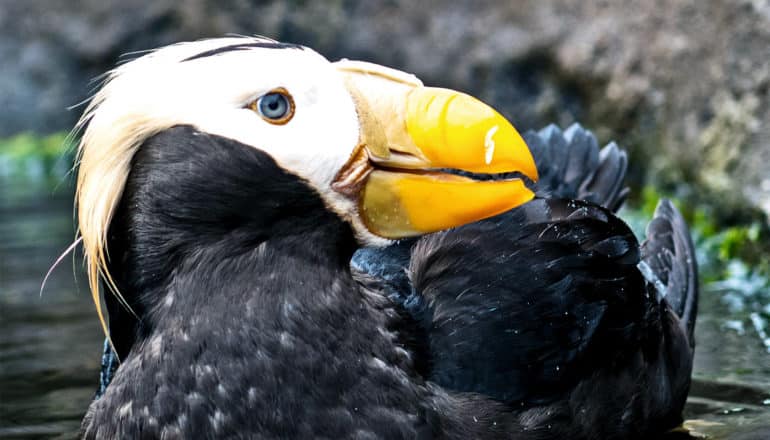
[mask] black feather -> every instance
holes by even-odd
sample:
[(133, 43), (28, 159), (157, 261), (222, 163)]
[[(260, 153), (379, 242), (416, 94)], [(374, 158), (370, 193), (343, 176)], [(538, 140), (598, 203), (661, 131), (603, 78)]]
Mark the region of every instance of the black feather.
[(451, 389), (479, 392), (512, 403), (530, 405), (548, 403), (560, 397), (592, 368), (596, 350), (608, 350), (598, 345), (617, 342), (617, 356), (622, 356), (625, 345), (634, 350), (638, 330), (632, 328), (642, 321), (644, 285), (636, 268), (639, 252), (635, 237), (620, 220), (598, 207), (580, 202), (539, 199), (505, 215), (423, 238), (413, 249), (410, 270), (415, 289), (425, 297), (430, 315), (429, 334), (433, 369), (431, 379)]
[(192, 61), (234, 51), (248, 50), (253, 48), (276, 49), (291, 49), (304, 50), (304, 46), (288, 43), (265, 41), (258, 41), (260, 42), (240, 43), (221, 47), (205, 51), (189, 57), (181, 61), (183, 62)]
[(688, 392), (693, 353), (678, 317), (670, 311), (667, 303), (658, 299), (638, 268), (641, 248), (627, 225), (608, 210), (583, 201), (539, 199), (498, 217), (421, 238), (413, 248), (410, 269), (414, 288), (426, 303), (424, 323), (429, 341), (430, 380), (448, 389), (491, 396), (516, 408), (560, 413), (573, 438), (643, 438), (670, 429), (681, 421), (681, 412)]
[(611, 143), (600, 150), (595, 135), (578, 124), (573, 124), (564, 132), (555, 125), (551, 125), (537, 132), (529, 131), (524, 134), (524, 138), (532, 153), (538, 168), (539, 180), (534, 187), (538, 197), (547, 198), (560, 198), (586, 200), (614, 211), (620, 208), (628, 193), (628, 189), (623, 185), (627, 169), (627, 154), (619, 149), (615, 143)]
[(682, 216), (669, 200), (661, 200), (656, 209), (652, 220), (646, 230), (647, 239), (642, 246), (642, 258), (645, 266), (643, 272), (648, 280), (654, 287), (659, 297), (664, 298), (679, 318), (684, 330), (690, 338), (690, 346), (694, 346), (694, 330), (698, 298), (698, 284), (697, 265), (693, 243), (687, 226)]

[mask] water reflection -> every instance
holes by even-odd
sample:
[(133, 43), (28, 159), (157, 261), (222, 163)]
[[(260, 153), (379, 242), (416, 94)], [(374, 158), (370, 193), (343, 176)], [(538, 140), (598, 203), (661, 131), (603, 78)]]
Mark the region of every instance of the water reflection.
[[(96, 389), (102, 342), (102, 335), (85, 284), (73, 279), (72, 259), (66, 259), (53, 274), (42, 297), (38, 293), (42, 278), (55, 257), (68, 246), (73, 237), (71, 194), (64, 189), (53, 195), (23, 188), (10, 191), (5, 187), (0, 198), (0, 438), (71, 438), (76, 436), (80, 420)], [(757, 337), (730, 329), (730, 319), (718, 294), (704, 291), (696, 332), (695, 379), (686, 411), (686, 427), (709, 438), (750, 439), (770, 439), (770, 355)], [(688, 433), (672, 433), (669, 438), (688, 438)]]

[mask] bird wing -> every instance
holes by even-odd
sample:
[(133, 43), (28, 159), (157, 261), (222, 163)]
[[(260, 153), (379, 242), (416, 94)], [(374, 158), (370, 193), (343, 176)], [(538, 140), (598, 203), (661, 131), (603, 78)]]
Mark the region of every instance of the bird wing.
[(689, 337), (690, 345), (694, 346), (693, 336), (698, 299), (698, 282), (697, 265), (693, 243), (687, 226), (682, 216), (669, 200), (661, 200), (656, 208), (653, 219), (646, 228), (647, 237), (642, 246), (642, 261), (640, 269), (647, 280), (653, 286), (657, 296), (667, 302), (679, 318), (683, 329)]
[(642, 248), (627, 225), (608, 210), (588, 202), (558, 199), (540, 199), (495, 218), (424, 237), (413, 248), (409, 271), (415, 291), (425, 299), (422, 312), (429, 380), (449, 389), (483, 394), (527, 411), (559, 414), (591, 438), (627, 438), (640, 432), (660, 432), (678, 425), (689, 388), (693, 351), (692, 329), (697, 301), (697, 275), (688, 230), (679, 212), (667, 201), (662, 202), (648, 228), (649, 239)]
[(606, 346), (635, 346), (644, 322), (646, 285), (638, 270), (639, 246), (631, 230), (609, 211), (595, 205), (579, 201), (537, 199), (527, 205), (498, 217), (422, 238), (413, 248), (409, 272), (414, 288), (425, 300), (421, 320), (426, 325), (431, 369), (429, 378), (446, 388), (482, 393), (501, 400), (529, 405), (546, 403), (560, 396), (591, 370), (593, 357)]

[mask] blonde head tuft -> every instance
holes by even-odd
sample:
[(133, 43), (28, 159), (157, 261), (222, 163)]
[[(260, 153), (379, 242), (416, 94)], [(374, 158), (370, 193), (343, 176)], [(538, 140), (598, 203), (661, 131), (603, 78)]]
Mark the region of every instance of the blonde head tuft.
[(78, 216), (78, 233), (82, 239), (90, 289), (103, 330), (109, 336), (107, 324), (102, 310), (99, 282), (101, 278), (124, 306), (129, 307), (120, 294), (108, 268), (107, 234), (114, 213), (121, 198), (134, 155), (143, 142), (159, 132), (185, 122), (184, 115), (171, 99), (164, 99), (164, 85), (177, 74), (183, 61), (202, 52), (230, 45), (246, 43), (274, 42), (260, 37), (232, 37), (177, 44), (158, 49), (120, 66), (108, 73), (103, 87), (94, 95), (73, 132), (82, 134), (79, 144), (76, 159), (78, 170), (75, 203)]

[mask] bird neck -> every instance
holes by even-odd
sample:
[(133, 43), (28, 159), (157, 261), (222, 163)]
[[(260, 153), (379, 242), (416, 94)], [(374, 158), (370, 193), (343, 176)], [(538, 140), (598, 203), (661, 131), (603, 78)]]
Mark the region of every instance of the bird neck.
[[(180, 321), (192, 320), (204, 326), (228, 328), (264, 328), (269, 324), (288, 325), (286, 321), (315, 313), (315, 307), (325, 308), (337, 303), (342, 314), (344, 302), (355, 302), (358, 291), (350, 273), (350, 261), (356, 245), (350, 226), (333, 215), (323, 212), (317, 222), (297, 219), (286, 219), (291, 225), (271, 234), (242, 230), (221, 236), (219, 240), (202, 240), (166, 249), (167, 254), (133, 253), (126, 275), (142, 283), (124, 283), (130, 286), (129, 294), (140, 313), (136, 337), (140, 340), (160, 331), (167, 331), (180, 325)], [(155, 268), (155, 276), (133, 276), (147, 268)]]
[(300, 234), (267, 237), (234, 254), (227, 240), (207, 246), (198, 247), (179, 261), (166, 283), (158, 287), (161, 291), (152, 293), (158, 300), (149, 316), (152, 327), (162, 327), (162, 321), (195, 316), (209, 320), (214, 316), (228, 320), (219, 322), (224, 326), (263, 327), (269, 324), (279, 324), (293, 316), (290, 312), (295, 310), (313, 314), (315, 307), (326, 307), (332, 302), (356, 301), (357, 289), (350, 274), (349, 263), (353, 249), (353, 237), (345, 226), (324, 223), (313, 230), (307, 230)]
[[(100, 417), (111, 417), (123, 408), (153, 408), (152, 418), (175, 420), (182, 414), (205, 425), (215, 413), (212, 423), (197, 430), (236, 435), (242, 429), (248, 432), (280, 433), (287, 438), (305, 438), (299, 428), (328, 426), (326, 407), (360, 415), (346, 419), (332, 418), (334, 429), (353, 432), (360, 426), (382, 426), (387, 431), (392, 414), (423, 414), (422, 403), (427, 392), (412, 365), (411, 356), (399, 342), (388, 300), (362, 290), (352, 278), (349, 267), (350, 253), (340, 243), (353, 237), (324, 227), (303, 235), (274, 237), (263, 241), (247, 251), (235, 255), (223, 254), (221, 247), (202, 247), (179, 263), (163, 288), (163, 300), (145, 316), (144, 336), (134, 343), (100, 402)], [(130, 423), (155, 430), (150, 419), (142, 421), (141, 411)], [(224, 424), (216, 422), (216, 411), (224, 417)], [(406, 417), (398, 420), (409, 426), (414, 422)], [(160, 292), (143, 292), (145, 296)]]
[[(302, 287), (303, 282), (319, 291), (327, 288), (332, 279), (347, 279), (349, 262), (356, 245), (351, 227), (325, 205), (318, 192), (302, 179), (284, 170), (267, 154), (232, 140), (198, 132), (192, 127), (180, 126), (162, 132), (146, 141), (134, 156), (125, 188), (109, 229), (108, 244), (110, 259), (108, 268), (131, 312), (109, 294), (105, 299), (110, 319), (110, 333), (119, 357), (124, 359), (135, 342), (145, 339), (167, 316), (195, 314), (207, 306), (209, 314), (230, 311), (233, 304), (245, 305), (243, 294), (262, 295), (263, 307), (275, 306), (271, 302), (309, 295), (311, 287)], [(257, 292), (257, 286), (264, 292), (274, 292), (274, 297)], [(219, 304), (214, 310), (214, 301), (231, 301)]]

